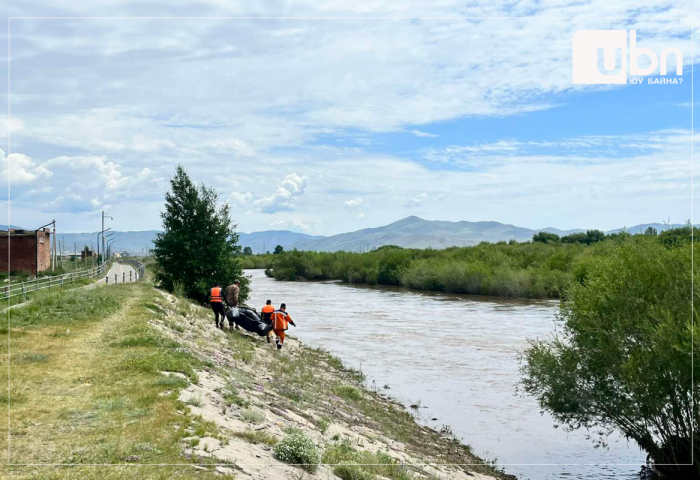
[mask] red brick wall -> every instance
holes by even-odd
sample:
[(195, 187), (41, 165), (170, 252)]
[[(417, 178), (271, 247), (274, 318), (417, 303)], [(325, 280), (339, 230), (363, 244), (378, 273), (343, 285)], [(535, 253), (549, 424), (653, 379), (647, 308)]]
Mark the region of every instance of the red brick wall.
[[(23, 234), (11, 235), (9, 242), (10, 248), (10, 260), (9, 270), (13, 272), (18, 271), (28, 272), (32, 275), (36, 275), (36, 242), (38, 236), (39, 242), (39, 271), (43, 271), (51, 267), (51, 255), (50, 232), (39, 231), (37, 237), (32, 234)], [(4, 235), (0, 237), (0, 271), (4, 272), (8, 272), (8, 237)]]

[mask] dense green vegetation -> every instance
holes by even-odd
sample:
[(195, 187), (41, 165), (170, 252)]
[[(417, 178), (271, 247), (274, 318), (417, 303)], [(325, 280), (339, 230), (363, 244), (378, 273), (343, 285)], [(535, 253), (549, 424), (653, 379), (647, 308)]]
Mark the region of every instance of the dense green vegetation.
[(691, 439), (699, 430), (700, 411), (696, 399), (700, 391), (692, 376), (693, 364), (700, 364), (690, 353), (700, 342), (700, 319), (691, 299), (700, 295), (700, 288), (691, 281), (693, 272), (698, 273), (698, 264), (693, 262), (689, 227), (660, 235), (641, 235), (628, 239), (606, 253), (586, 260), (584, 277), (570, 286), (560, 311), (561, 328), (552, 339), (534, 341), (522, 359), (523, 390), (537, 398), (542, 408), (550, 412), (559, 423), (571, 429), (586, 427), (603, 435), (616, 428), (644, 449), (660, 471), (670, 478), (700, 478), (700, 442), (694, 441), (694, 465), (685, 467), (664, 465), (691, 463)]
[(243, 269), (266, 269), (270, 267), (273, 259), (274, 258), (272, 254), (264, 254), (252, 255), (252, 254), (241, 257), (240, 261)]
[(180, 290), (188, 297), (201, 302), (208, 302), (210, 290), (217, 282), (224, 287), (231, 284), (237, 279), (241, 281), (239, 298), (242, 303), (248, 296), (248, 279), (244, 277), (238, 258), (242, 255), (237, 234), (231, 221), (229, 204), (225, 204), (217, 208), (218, 196), (215, 190), (202, 184), (196, 187), (182, 166), (178, 166), (175, 175), (171, 180), (171, 191), (165, 194), (165, 212), (161, 213), (164, 233), (157, 233), (153, 252), (156, 263), (156, 280), (163, 287), (170, 291)]
[(276, 257), (267, 273), (279, 280), (318, 280), (339, 279), (349, 283), (363, 283), (373, 285), (399, 285), (414, 289), (460, 293), (539, 298), (558, 298), (577, 275), (582, 275), (586, 259), (605, 254), (615, 245), (605, 243), (591, 247), (579, 244), (555, 245), (536, 242), (523, 244), (486, 244), (470, 247), (435, 250), (403, 249), (396, 247), (383, 247), (375, 251), (362, 254), (345, 252), (325, 253), (290, 251)]
[(589, 266), (597, 257), (608, 257), (622, 245), (634, 239), (662, 245), (684, 242), (691, 236), (689, 227), (664, 232), (660, 235), (632, 235), (625, 233), (601, 236), (598, 231), (570, 235), (560, 239), (556, 234), (536, 234), (532, 242), (520, 243), (514, 242), (484, 243), (471, 247), (455, 247), (442, 250), (424, 249), (406, 249), (395, 246), (385, 246), (368, 253), (337, 252), (333, 253), (289, 251), (264, 260), (270, 262), (267, 274), (279, 280), (322, 280), (337, 279), (350, 283), (362, 283), (372, 285), (396, 285), (414, 289), (458, 293), (533, 298), (560, 298), (572, 283), (581, 281), (586, 277)]

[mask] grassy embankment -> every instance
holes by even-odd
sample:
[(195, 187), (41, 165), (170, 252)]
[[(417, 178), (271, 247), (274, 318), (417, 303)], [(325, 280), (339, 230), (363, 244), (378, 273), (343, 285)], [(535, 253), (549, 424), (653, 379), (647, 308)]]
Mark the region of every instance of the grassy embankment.
[[(422, 467), (421, 462), (458, 463), (479, 463), (479, 459), (455, 439), (418, 425), (410, 413), (385, 395), (362, 388), (362, 374), (347, 368), (337, 359), (322, 351), (306, 348), (291, 339), (287, 350), (279, 354), (257, 337), (214, 329), (209, 310), (158, 291), (148, 282), (82, 290), (68, 296), (55, 291), (39, 293), (32, 304), (10, 311), (10, 336), (7, 327), (0, 329), (0, 353), (5, 363), (10, 343), (11, 391), (0, 394), (0, 403), (5, 409), (11, 401), (10, 463), (58, 463), (66, 467), (4, 465), (2, 478), (89, 479), (152, 478), (251, 478), (253, 474), (273, 478), (353, 478), (372, 479), (378, 476), (398, 480), (425, 478), (467, 478), (466, 470), (507, 478), (488, 465), (472, 467)], [(280, 458), (292, 463), (306, 450), (295, 450), (297, 440), (302, 438), (324, 464), (301, 466), (315, 475), (281, 462)], [(7, 452), (7, 424), (0, 425), (0, 451)], [(0, 365), (0, 383), (7, 384), (7, 365)], [(180, 464), (151, 466), (144, 463)], [(105, 462), (116, 466), (94, 466)]]
[[(96, 282), (100, 278), (85, 278), (72, 280), (70, 277), (65, 277), (63, 283), (57, 282), (53, 283), (50, 288), (43, 288), (39, 290), (33, 290), (38, 284), (31, 282), (27, 283), (25, 293), (14, 296), (0, 304), (0, 310), (12, 306), (26, 302), (31, 301), (36, 297), (42, 298), (41, 296), (49, 292), (60, 292), (87, 286)], [(28, 281), (27, 277), (22, 277), (18, 278), (12, 277), (12, 284)], [(59, 270), (57, 267), (55, 275), (61, 275), (66, 273), (70, 273), (70, 271)], [(104, 273), (108, 272), (112, 264), (111, 260), (105, 268)], [(43, 287), (46, 281), (40, 275), (39, 281)], [(9, 286), (9, 282), (6, 280), (0, 284), (0, 288), (3, 286)]]
[(686, 233), (690, 237), (690, 229), (684, 228), (657, 236), (645, 235), (619, 235), (590, 245), (575, 243), (515, 243), (483, 244), (471, 247), (455, 247), (442, 250), (426, 249), (404, 249), (396, 247), (384, 247), (368, 253), (351, 253), (347, 252), (327, 253), (291, 251), (274, 256), (266, 273), (278, 280), (324, 280), (335, 279), (350, 283), (377, 285), (397, 285), (413, 289), (443, 292), (529, 298), (560, 298), (574, 281), (584, 281), (591, 262), (610, 257), (624, 242), (655, 242), (660, 249), (665, 242), (675, 241)]

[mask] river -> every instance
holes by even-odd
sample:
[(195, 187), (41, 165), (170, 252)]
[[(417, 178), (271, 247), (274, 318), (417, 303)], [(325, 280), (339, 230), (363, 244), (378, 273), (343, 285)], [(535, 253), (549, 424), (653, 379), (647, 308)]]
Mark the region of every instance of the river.
[(322, 347), (341, 358), (348, 365), (361, 369), (367, 377), (368, 386), (384, 389), (406, 405), (420, 403), (418, 418), (424, 423), (438, 429), (445, 425), (482, 457), (496, 460), (507, 472), (528, 480), (573, 479), (637, 479), (645, 456), (635, 444), (618, 437), (608, 439), (609, 449), (596, 448), (583, 430), (571, 433), (555, 428), (552, 418), (542, 413), (533, 398), (515, 395), (515, 386), (519, 378), (517, 353), (527, 347), (527, 339), (548, 337), (553, 330), (557, 302), (417, 292), (397, 288), (352, 286), (333, 282), (283, 282), (267, 278), (262, 270), (246, 270), (252, 278), (252, 293), (248, 303), (259, 310), (268, 298), (276, 306), (286, 301), (288, 311), (297, 324), (289, 333), (311, 346)]

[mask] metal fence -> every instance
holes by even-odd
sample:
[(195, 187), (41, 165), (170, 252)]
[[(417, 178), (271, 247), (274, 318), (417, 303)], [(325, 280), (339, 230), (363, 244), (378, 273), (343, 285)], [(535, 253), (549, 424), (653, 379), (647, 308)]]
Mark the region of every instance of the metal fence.
[(136, 260), (132, 259), (126, 259), (128, 260), (124, 260), (120, 263), (125, 263), (131, 265), (133, 269), (137, 272), (138, 278), (137, 276), (137, 280), (143, 278), (145, 274), (145, 265), (140, 262)]
[(117, 263), (129, 264), (133, 269), (133, 271), (129, 271), (128, 275), (124, 272), (122, 272), (121, 277), (115, 273), (113, 277), (109, 275), (105, 276), (105, 282), (109, 284), (125, 283), (137, 281), (143, 278), (145, 274), (145, 267), (142, 263), (132, 259), (122, 259)]
[[(68, 273), (62, 275), (38, 277), (36, 279), (17, 283), (11, 282), (7, 285), (0, 288), (0, 300), (5, 300), (12, 297), (21, 296), (44, 289), (59, 288), (66, 284), (72, 283), (80, 280), (98, 278), (104, 277), (105, 283), (123, 283), (127, 282), (127, 276), (124, 272), (121, 278), (117, 278), (110, 280), (106, 274), (111, 266), (111, 262), (105, 262), (97, 267)], [(129, 272), (128, 278), (128, 282), (137, 281), (143, 278), (145, 274), (145, 266), (140, 262), (130, 259), (120, 261), (133, 267), (134, 272)]]
[(76, 281), (102, 277), (110, 263), (103, 263), (97, 267), (68, 273), (62, 275), (38, 277), (36, 279), (17, 283), (11, 282), (0, 289), (0, 300), (14, 297), (45, 289), (55, 288), (59, 288), (66, 284), (72, 283)]

